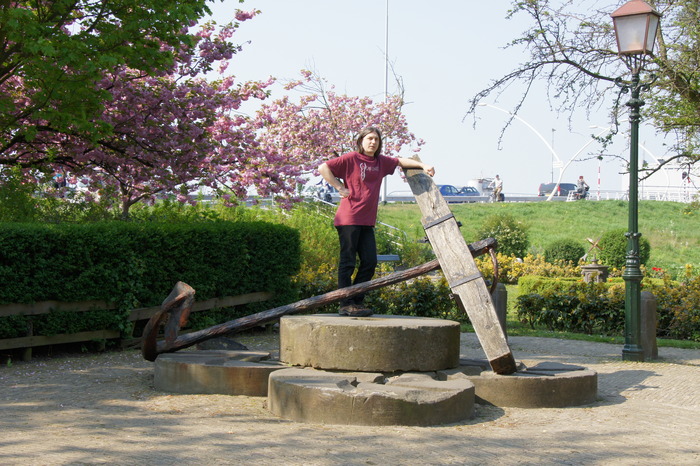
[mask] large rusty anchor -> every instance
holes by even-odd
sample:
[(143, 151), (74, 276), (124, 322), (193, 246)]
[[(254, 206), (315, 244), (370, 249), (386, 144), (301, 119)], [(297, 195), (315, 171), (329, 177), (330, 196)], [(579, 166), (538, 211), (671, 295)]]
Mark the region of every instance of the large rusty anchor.
[(180, 328), (186, 325), (194, 300), (195, 290), (190, 286), (183, 282), (178, 282), (168, 296), (161, 305), (161, 309), (154, 315), (149, 320), (144, 328), (142, 339), (142, 354), (145, 359), (150, 361), (154, 361), (159, 353), (157, 349), (157, 336), (162, 324), (165, 324), (164, 333), (165, 343), (170, 346), (176, 341)]
[[(246, 330), (265, 323), (276, 320), (283, 316), (303, 312), (359, 294), (414, 278), (440, 268), (439, 260), (435, 259), (424, 264), (402, 271), (398, 271), (376, 279), (268, 310), (236, 319), (201, 330), (179, 335), (179, 331), (186, 323), (194, 301), (195, 289), (182, 282), (178, 282), (170, 294), (161, 305), (161, 309), (148, 322), (142, 335), (142, 356), (149, 361), (154, 361), (159, 354), (177, 351), (209, 339)], [(492, 290), (495, 286), (498, 275), (498, 268), (495, 254), (496, 240), (491, 237), (468, 245), (470, 252), (474, 258), (489, 252), (494, 266), (494, 277)], [(164, 325), (164, 340), (156, 341), (160, 326)]]

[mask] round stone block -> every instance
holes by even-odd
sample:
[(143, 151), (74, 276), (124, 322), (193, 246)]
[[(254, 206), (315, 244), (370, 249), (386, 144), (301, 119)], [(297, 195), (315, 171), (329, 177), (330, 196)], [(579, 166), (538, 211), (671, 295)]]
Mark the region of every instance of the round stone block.
[(188, 394), (215, 394), (257, 396), (267, 396), (268, 377), (271, 372), (289, 367), (278, 362), (269, 360), (270, 354), (265, 352), (212, 350), (208, 351), (180, 352), (160, 354), (155, 361), (154, 384), (156, 389), (169, 392)]
[(285, 316), (280, 319), (280, 360), (290, 365), (330, 370), (380, 372), (407, 371), (434, 371), (458, 366), (460, 346), (460, 328), (458, 322), (430, 318), (383, 315), (359, 318), (334, 315), (319, 314), (304, 316)]
[(465, 377), (475, 385), (476, 402), (489, 404), (502, 407), (537, 408), (555, 408), (575, 406), (593, 403), (597, 398), (597, 373), (581, 366), (548, 362), (542, 362), (530, 367), (522, 365), (516, 373), (508, 375), (500, 375), (488, 370), (474, 372), (475, 367), (485, 367), (472, 363), (463, 364), (457, 369), (438, 373), (438, 378), (448, 379)]
[(473, 416), (474, 385), (466, 379), (439, 381), (429, 374), (406, 373), (394, 378), (386, 378), (380, 373), (349, 373), (329, 372), (306, 368), (291, 368), (274, 372), (269, 376), (268, 405), (271, 412), (282, 418), (299, 422), (326, 424), (359, 425), (394, 425), (427, 426), (458, 422)]

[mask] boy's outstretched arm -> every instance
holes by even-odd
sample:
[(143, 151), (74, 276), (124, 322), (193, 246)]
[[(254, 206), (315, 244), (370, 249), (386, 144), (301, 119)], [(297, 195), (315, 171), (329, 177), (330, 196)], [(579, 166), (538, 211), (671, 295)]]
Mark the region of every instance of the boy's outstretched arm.
[(399, 166), (403, 169), (422, 169), (426, 173), (432, 177), (435, 173), (435, 170), (433, 166), (422, 162), (417, 161), (413, 159), (403, 158), (398, 158), (399, 162)]

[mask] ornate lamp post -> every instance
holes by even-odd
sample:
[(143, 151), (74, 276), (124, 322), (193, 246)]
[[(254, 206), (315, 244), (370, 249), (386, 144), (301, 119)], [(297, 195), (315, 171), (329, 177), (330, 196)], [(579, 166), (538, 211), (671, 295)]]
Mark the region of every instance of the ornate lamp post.
[(630, 118), (631, 128), (630, 139), (628, 231), (625, 235), (628, 239), (625, 269), (623, 276), (626, 291), (625, 308), (625, 343), (622, 354), (624, 360), (644, 361), (644, 354), (641, 345), (641, 281), (643, 277), (640, 267), (638, 220), (638, 162), (640, 107), (645, 104), (640, 98), (640, 91), (648, 89), (652, 81), (645, 83), (640, 83), (640, 75), (646, 56), (652, 54), (661, 15), (642, 0), (631, 0), (612, 13), (619, 54), (632, 72), (631, 82), (617, 81), (623, 92), (630, 92), (631, 97), (627, 104), (630, 109)]

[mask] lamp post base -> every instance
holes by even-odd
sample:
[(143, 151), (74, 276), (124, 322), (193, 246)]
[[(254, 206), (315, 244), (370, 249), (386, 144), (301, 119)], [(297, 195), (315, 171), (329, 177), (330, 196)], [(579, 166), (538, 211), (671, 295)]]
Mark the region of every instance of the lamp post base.
[(644, 352), (640, 346), (636, 345), (624, 345), (622, 352), (622, 359), (628, 361), (632, 361), (643, 362), (645, 361)]

